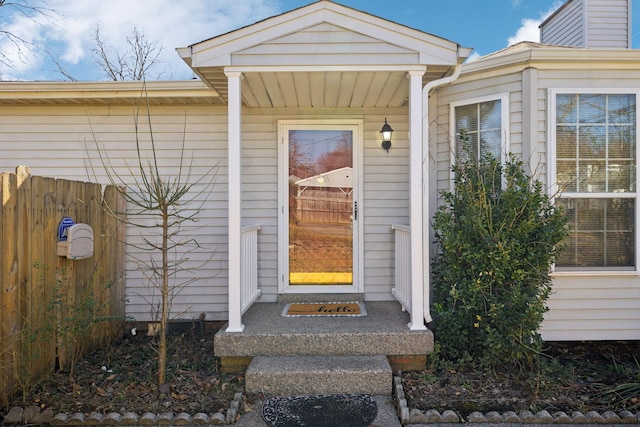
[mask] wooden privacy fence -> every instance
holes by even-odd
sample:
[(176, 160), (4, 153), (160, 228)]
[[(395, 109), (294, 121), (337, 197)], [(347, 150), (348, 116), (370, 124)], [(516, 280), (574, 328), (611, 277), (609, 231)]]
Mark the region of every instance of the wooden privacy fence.
[(303, 196), (294, 197), (296, 220), (304, 222), (331, 223), (350, 223), (352, 212), (352, 196), (339, 193), (328, 193), (334, 197), (319, 196), (310, 191), (306, 191)]
[[(105, 187), (104, 194), (99, 184), (31, 176), (28, 167), (18, 167), (15, 173), (2, 172), (0, 179), (0, 198), (2, 202), (0, 213), (0, 276), (2, 288), (0, 294), (0, 397), (5, 404), (16, 391), (25, 391), (34, 380), (55, 368), (68, 368), (82, 352), (105, 344), (121, 335), (124, 318), (124, 224), (108, 212), (104, 207), (109, 206), (114, 212), (124, 212), (125, 206), (124, 198), (113, 185)], [(59, 224), (64, 217), (70, 217), (77, 223), (86, 223), (94, 229), (94, 252), (92, 257), (81, 260), (72, 260), (56, 254)]]

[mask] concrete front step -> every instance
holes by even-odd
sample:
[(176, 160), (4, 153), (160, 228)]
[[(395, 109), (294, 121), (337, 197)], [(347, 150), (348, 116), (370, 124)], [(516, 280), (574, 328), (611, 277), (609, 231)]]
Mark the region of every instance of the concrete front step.
[(343, 356), (333, 355), (329, 356), (307, 355), (305, 356), (258, 356), (254, 357), (245, 374), (245, 388), (248, 393), (260, 393), (271, 396), (278, 395), (324, 394), (343, 393), (367, 393), (375, 395), (391, 395), (392, 389), (392, 370), (385, 355), (357, 355)]
[(216, 334), (214, 348), (216, 356), (244, 356), (267, 355), (276, 356), (283, 355), (373, 355), (377, 354), (396, 355), (426, 355), (433, 340), (431, 333), (413, 333), (409, 331), (398, 333), (381, 331), (383, 332), (334, 331), (336, 332), (298, 332), (261, 335), (237, 334)]

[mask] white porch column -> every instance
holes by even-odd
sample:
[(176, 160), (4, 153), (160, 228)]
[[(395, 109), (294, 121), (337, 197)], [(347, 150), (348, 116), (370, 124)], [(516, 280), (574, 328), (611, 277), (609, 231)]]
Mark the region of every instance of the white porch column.
[(426, 70), (421, 71), (409, 71), (410, 87), (409, 110), (409, 134), (410, 156), (410, 214), (411, 248), (411, 317), (409, 325), (410, 330), (426, 330), (424, 323), (424, 289), (423, 241), (423, 197), (427, 197), (422, 184), (427, 181), (423, 175), (423, 135), (422, 112), (423, 108), (422, 89), (422, 77)]
[(228, 277), (229, 283), (228, 287), (229, 317), (227, 332), (242, 332), (244, 328), (241, 317), (241, 199), (241, 80), (242, 72), (232, 72), (225, 70), (228, 81)]

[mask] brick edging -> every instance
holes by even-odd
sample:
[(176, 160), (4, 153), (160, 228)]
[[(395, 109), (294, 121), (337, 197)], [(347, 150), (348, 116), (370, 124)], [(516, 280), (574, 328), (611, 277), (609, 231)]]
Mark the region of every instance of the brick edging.
[(178, 425), (227, 425), (235, 423), (242, 404), (242, 392), (237, 392), (225, 414), (215, 413), (211, 414), (199, 413), (192, 415), (183, 412), (178, 414), (171, 412), (156, 414), (148, 412), (141, 415), (133, 412), (112, 412), (105, 414), (94, 412), (89, 414), (79, 413), (70, 414), (64, 413), (56, 413), (51, 409), (42, 410), (37, 406), (31, 406), (24, 408), (17, 406), (11, 407), (3, 419), (1, 425), (20, 425), (35, 424), (57, 426), (133, 426)]
[(406, 397), (402, 383), (402, 378), (394, 375), (393, 392), (397, 413), (402, 424), (466, 423), (475, 423), (542, 424), (640, 424), (640, 412), (635, 414), (628, 411), (622, 411), (618, 413), (611, 411), (606, 411), (601, 414), (596, 411), (590, 411), (585, 414), (575, 410), (570, 416), (561, 410), (551, 414), (545, 409), (534, 414), (528, 410), (517, 413), (510, 411), (501, 414), (494, 411), (484, 414), (480, 412), (474, 412), (465, 418), (451, 410), (447, 410), (442, 413), (434, 409), (426, 411), (408, 408)]

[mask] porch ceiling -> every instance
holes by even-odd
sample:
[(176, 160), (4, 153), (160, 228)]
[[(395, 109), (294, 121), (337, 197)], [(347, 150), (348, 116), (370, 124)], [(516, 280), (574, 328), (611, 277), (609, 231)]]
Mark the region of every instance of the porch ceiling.
[[(249, 72), (243, 73), (242, 88), (242, 98), (244, 106), (260, 108), (340, 108), (395, 107), (404, 105), (408, 102), (409, 90), (409, 82), (406, 71), (287, 71)], [(204, 67), (195, 70), (202, 80), (220, 94), (220, 99), (224, 102), (228, 101), (227, 77), (221, 67)], [(428, 67), (423, 80), (423, 84), (443, 77), (452, 69), (450, 65)]]

